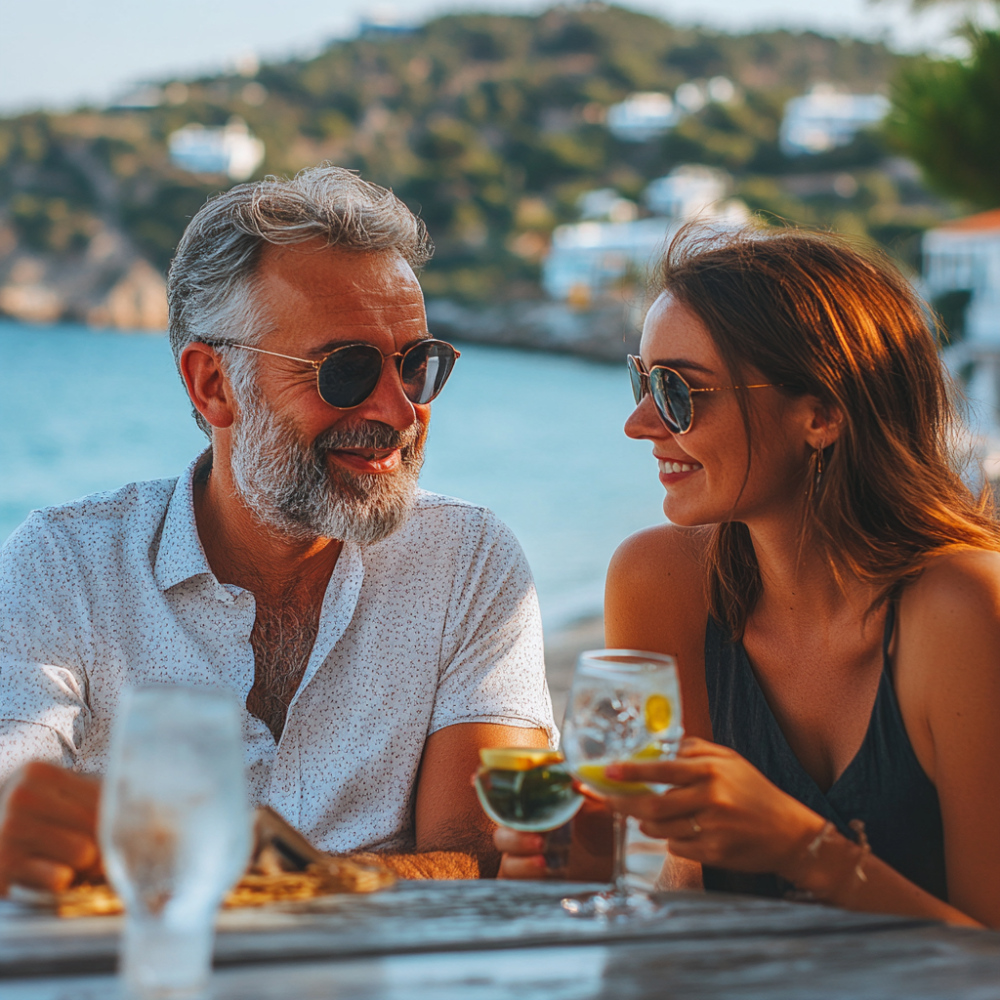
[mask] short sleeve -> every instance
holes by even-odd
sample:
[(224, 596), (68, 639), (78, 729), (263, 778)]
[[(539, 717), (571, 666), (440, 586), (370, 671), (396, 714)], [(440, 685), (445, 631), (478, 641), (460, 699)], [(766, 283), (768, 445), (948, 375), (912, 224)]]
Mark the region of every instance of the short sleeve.
[(73, 754), (55, 731), (46, 726), (7, 720), (0, 722), (0, 785), (6, 782), (17, 769), (30, 762), (40, 760), (70, 768), (74, 762)]
[(41, 514), (35, 513), (9, 538), (0, 555), (0, 720), (50, 729), (71, 755), (80, 748), (90, 716), (87, 704), (87, 671), (92, 649), (90, 613), (73, 551)]
[(431, 733), (457, 723), (487, 723), (545, 730), (553, 747), (558, 741), (545, 674), (542, 630), (536, 591), (525, 556), (514, 534), (490, 512), (478, 508), (467, 524), (459, 565), (467, 572), (458, 572), (448, 611), (442, 664), (430, 729)]

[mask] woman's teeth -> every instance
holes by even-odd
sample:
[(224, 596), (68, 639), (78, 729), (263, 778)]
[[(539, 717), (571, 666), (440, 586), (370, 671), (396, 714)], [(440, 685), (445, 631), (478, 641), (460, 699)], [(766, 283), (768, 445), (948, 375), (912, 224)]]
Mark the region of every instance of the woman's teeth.
[(658, 460), (659, 469), (661, 473), (674, 473), (691, 472), (702, 468), (701, 464), (693, 463), (693, 464), (670, 461)]

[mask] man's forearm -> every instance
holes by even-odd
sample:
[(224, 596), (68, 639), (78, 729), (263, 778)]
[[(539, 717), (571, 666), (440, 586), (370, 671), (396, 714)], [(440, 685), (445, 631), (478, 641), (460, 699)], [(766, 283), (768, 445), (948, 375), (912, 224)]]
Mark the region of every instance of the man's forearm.
[(488, 870), (489, 861), (484, 859), (482, 865), (479, 857), (474, 854), (454, 851), (436, 851), (434, 852), (406, 854), (398, 853), (364, 853), (351, 855), (352, 860), (381, 865), (393, 871), (401, 878), (410, 880), (431, 879), (477, 879), (481, 877), (489, 878), (495, 876), (496, 864), (492, 865), (492, 870)]

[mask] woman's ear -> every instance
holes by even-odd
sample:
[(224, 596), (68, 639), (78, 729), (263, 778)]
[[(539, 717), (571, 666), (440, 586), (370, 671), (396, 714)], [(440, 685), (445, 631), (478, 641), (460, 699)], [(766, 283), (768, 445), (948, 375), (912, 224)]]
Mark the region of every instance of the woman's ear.
[(815, 449), (825, 448), (837, 441), (842, 432), (844, 424), (844, 413), (838, 404), (824, 404), (820, 400), (813, 398), (808, 417), (808, 422), (806, 430), (806, 442), (810, 448)]
[(233, 424), (236, 414), (229, 384), (224, 374), (219, 356), (213, 348), (201, 342), (192, 342), (186, 346), (181, 356), (180, 367), (192, 404), (211, 426), (225, 429)]

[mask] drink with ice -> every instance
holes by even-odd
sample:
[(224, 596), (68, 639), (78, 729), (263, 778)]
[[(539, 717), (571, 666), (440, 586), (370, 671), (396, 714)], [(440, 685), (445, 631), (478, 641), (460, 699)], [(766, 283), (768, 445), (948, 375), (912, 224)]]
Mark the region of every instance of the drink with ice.
[(198, 998), (206, 994), (210, 972), (215, 914), (224, 895), (245, 869), (251, 845), (251, 822), (245, 784), (239, 706), (227, 692), (161, 687), (128, 692), (123, 700), (102, 795), (100, 832), (106, 872), (127, 910), (120, 965), (128, 993), (138, 998)]
[[(612, 780), (605, 776), (608, 765), (674, 757), (683, 734), (679, 686), (673, 657), (660, 654), (629, 650), (600, 650), (583, 653), (579, 658), (569, 698), (563, 732), (562, 749), (570, 770), (578, 779), (602, 795), (646, 794), (664, 791), (670, 786)], [(643, 907), (643, 900), (626, 885), (624, 860), (626, 829), (626, 818), (616, 813), (613, 888), (588, 900), (566, 899), (563, 906), (577, 915), (626, 916)]]

